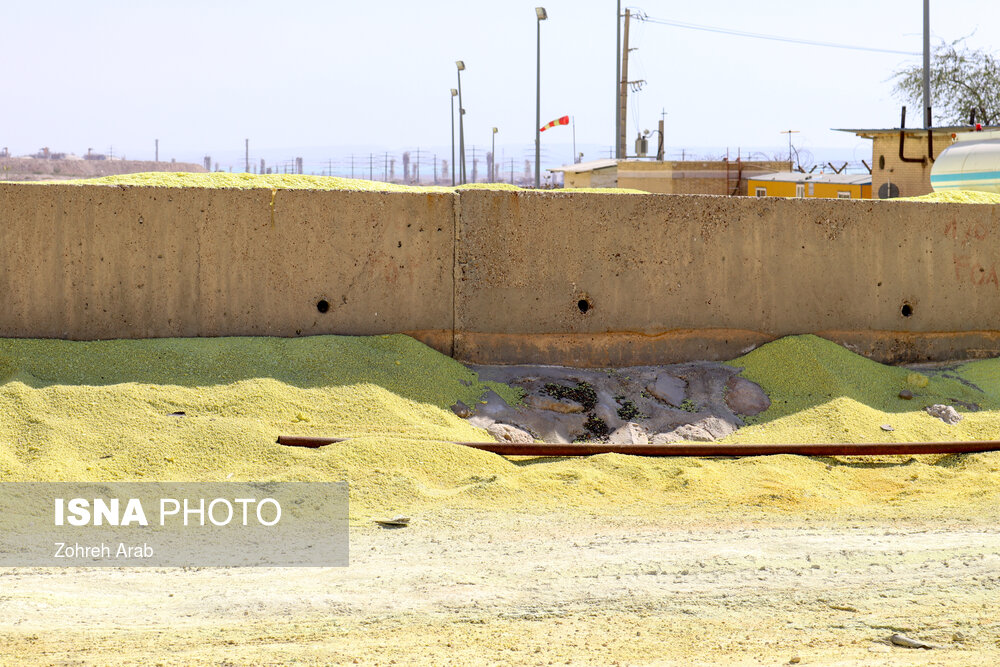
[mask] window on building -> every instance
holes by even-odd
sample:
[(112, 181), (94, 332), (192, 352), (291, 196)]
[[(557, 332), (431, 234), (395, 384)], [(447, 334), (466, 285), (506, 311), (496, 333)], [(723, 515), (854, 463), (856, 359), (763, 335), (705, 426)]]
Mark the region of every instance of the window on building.
[(762, 187), (756, 187), (755, 190), (755, 196), (758, 197), (763, 197), (767, 196), (767, 193), (766, 188)]
[(808, 193), (810, 197), (814, 196), (814, 188), (815, 184), (811, 182), (808, 185)]
[(805, 184), (796, 184), (796, 192), (795, 197), (801, 198), (805, 196)]
[(851, 192), (847, 191), (838, 191), (837, 196), (840, 199), (850, 199), (851, 197)]

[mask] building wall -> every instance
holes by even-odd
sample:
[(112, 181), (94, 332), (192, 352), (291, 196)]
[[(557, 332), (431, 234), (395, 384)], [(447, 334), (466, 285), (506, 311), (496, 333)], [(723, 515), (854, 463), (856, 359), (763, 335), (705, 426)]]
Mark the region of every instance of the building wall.
[[(618, 164), (618, 187), (636, 189), (652, 193), (671, 194), (712, 194), (725, 195), (730, 194), (730, 186), (735, 186), (739, 167), (735, 160), (727, 164), (723, 161), (623, 161)], [(755, 174), (776, 172), (788, 169), (788, 162), (754, 162), (742, 162), (742, 175), (744, 182), (738, 188), (738, 192), (743, 192), (746, 179)]]
[[(838, 198), (840, 192), (849, 192), (852, 199), (871, 199), (871, 185), (860, 185), (829, 183), (811, 181), (802, 183), (805, 185), (805, 198)], [(766, 196), (785, 197), (795, 197), (797, 184), (793, 182), (757, 180), (752, 178), (747, 185), (747, 196), (756, 196), (756, 188), (765, 188), (767, 192)], [(810, 182), (813, 186), (811, 194), (809, 189)]]
[(817, 333), (880, 360), (906, 361), (1000, 355), (1000, 223), (993, 206), (907, 202), (466, 190), (460, 194), (282, 191), (230, 190), (0, 184), (0, 336), (87, 339), (187, 336), (409, 333), (442, 351), (473, 362), (536, 362), (605, 366), (732, 358), (752, 347), (786, 334)]
[[(912, 163), (902, 161), (899, 157), (899, 134), (876, 134), (873, 140), (872, 187), (873, 197), (879, 198), (880, 187), (890, 182), (899, 188), (899, 196), (906, 197), (931, 193), (930, 176), (932, 162)], [(904, 146), (904, 155), (909, 158), (927, 157), (928, 143), (926, 132), (921, 132), (914, 135), (907, 134)], [(934, 133), (934, 159), (953, 142), (949, 133)]]

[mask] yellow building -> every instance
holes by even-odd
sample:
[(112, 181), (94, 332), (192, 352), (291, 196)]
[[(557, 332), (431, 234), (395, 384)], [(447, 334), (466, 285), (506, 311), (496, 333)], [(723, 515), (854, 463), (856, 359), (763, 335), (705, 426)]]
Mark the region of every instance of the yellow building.
[(815, 198), (868, 199), (872, 196), (872, 176), (867, 174), (837, 174), (788, 172), (753, 176), (747, 180), (748, 186), (747, 195), (760, 197), (767, 196)]

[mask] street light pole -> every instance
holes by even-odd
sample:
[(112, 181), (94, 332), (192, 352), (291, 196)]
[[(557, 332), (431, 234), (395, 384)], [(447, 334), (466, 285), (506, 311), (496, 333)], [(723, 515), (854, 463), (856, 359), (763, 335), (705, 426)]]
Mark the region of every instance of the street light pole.
[(456, 170), (455, 167), (455, 150), (454, 105), (455, 97), (458, 93), (457, 89), (450, 89), (451, 95), (451, 175), (452, 187), (456, 186), (455, 177)]
[(535, 126), (536, 130), (535, 145), (535, 188), (540, 188), (540, 83), (540, 25), (542, 21), (547, 19), (547, 15), (546, 10), (542, 7), (536, 7), (537, 40), (536, 67), (536, 121)]
[(458, 73), (458, 83), (459, 113), (459, 138), (460, 144), (459, 148), (460, 152), (461, 167), (460, 174), (461, 184), (466, 184), (466, 165), (464, 145), (464, 118), (465, 110), (462, 102), (461, 87), (461, 73), (465, 68), (464, 61), (456, 61)]
[(493, 126), (492, 131), (491, 163), (490, 168), (490, 182), (495, 182), (496, 163), (495, 144), (495, 136), (498, 132), (498, 128)]

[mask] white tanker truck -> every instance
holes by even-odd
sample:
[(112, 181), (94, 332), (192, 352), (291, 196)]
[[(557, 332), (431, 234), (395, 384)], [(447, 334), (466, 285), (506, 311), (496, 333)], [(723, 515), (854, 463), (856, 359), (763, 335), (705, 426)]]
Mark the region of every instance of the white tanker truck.
[(976, 131), (958, 134), (953, 144), (944, 150), (933, 163), (930, 176), (931, 185), (934, 191), (961, 190), (970, 190), (1000, 193), (1000, 131)]

